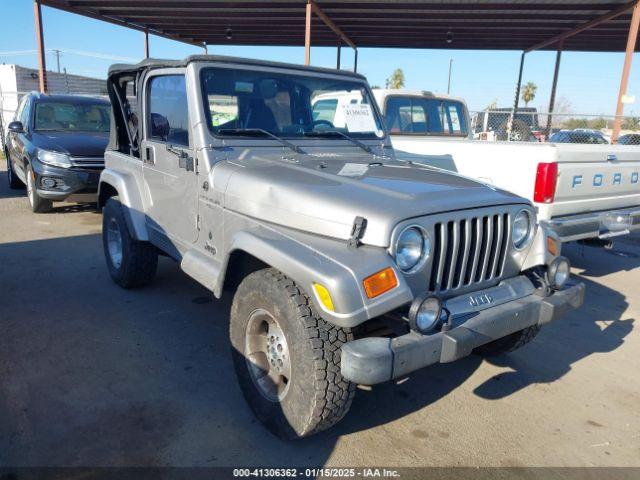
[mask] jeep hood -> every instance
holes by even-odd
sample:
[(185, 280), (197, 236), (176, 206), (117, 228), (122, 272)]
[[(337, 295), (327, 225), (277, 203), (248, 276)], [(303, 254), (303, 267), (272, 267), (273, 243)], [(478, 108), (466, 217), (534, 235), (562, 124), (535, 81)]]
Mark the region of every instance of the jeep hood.
[(269, 155), (250, 154), (248, 150), (238, 159), (218, 163), (213, 171), (214, 178), (226, 178), (224, 204), (227, 209), (275, 224), (338, 239), (346, 240), (350, 237), (355, 217), (366, 217), (367, 225), (362, 243), (383, 247), (388, 246), (392, 230), (400, 221), (410, 218), (457, 210), (527, 202), (524, 198), (490, 187), (471, 179), (432, 168), (391, 160), (375, 164), (372, 155), (342, 157), (323, 154), (296, 155), (296, 160), (289, 161)]

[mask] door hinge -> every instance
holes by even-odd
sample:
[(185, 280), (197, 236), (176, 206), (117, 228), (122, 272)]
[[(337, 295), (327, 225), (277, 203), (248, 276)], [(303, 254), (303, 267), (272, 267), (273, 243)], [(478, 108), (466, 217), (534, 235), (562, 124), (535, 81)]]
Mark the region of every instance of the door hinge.
[(199, 232), (201, 225), (200, 219), (200, 215), (198, 213), (196, 216), (196, 227)]

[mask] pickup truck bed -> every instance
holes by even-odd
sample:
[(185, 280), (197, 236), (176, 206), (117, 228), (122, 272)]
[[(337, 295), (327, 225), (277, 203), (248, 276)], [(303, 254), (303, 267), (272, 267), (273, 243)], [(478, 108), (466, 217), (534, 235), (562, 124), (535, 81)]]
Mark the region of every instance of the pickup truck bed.
[[(533, 200), (538, 210), (539, 220), (549, 223), (560, 235), (563, 241), (569, 241), (597, 237), (606, 238), (624, 233), (628, 230), (640, 228), (640, 147), (634, 146), (496, 142), (484, 142), (465, 139), (444, 139), (393, 135), (392, 139), (398, 158), (426, 164), (453, 171), (485, 182)], [(621, 215), (625, 218), (616, 226), (614, 217)]]
[[(469, 115), (464, 101), (444, 95), (436, 95), (426, 92), (403, 90), (374, 90), (375, 97), (385, 117), (397, 158), (453, 171), (515, 193), (532, 201), (538, 211), (538, 219), (552, 227), (565, 242), (590, 238), (610, 238), (640, 228), (640, 145), (611, 145), (521, 142), (489, 142), (472, 140), (468, 135)], [(405, 126), (409, 126), (412, 133), (403, 130)]]

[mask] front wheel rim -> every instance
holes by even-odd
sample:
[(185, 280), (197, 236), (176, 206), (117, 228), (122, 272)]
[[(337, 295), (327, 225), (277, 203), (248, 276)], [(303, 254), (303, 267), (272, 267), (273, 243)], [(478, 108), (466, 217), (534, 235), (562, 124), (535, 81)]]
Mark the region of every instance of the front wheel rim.
[(108, 224), (107, 231), (107, 249), (111, 262), (116, 269), (119, 269), (122, 263), (122, 235), (117, 221), (113, 218), (111, 218)]
[(291, 362), (290, 353), (285, 335), (277, 320), (268, 311), (261, 309), (256, 309), (250, 316), (245, 335), (245, 356), (249, 372), (252, 380), (257, 389), (264, 398), (272, 402), (281, 402), (288, 392), (291, 376)]

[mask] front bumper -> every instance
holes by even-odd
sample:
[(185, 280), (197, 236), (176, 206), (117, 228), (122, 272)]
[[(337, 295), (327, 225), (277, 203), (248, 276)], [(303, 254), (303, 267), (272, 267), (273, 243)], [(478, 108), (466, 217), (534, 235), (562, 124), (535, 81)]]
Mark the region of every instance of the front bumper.
[[(598, 238), (605, 239), (621, 235), (627, 234), (635, 230), (640, 230), (640, 206), (629, 208), (587, 213), (583, 214), (552, 218), (543, 222), (560, 236), (562, 242), (566, 242), (594, 238)], [(615, 223), (616, 217), (621, 217), (624, 221)]]
[[(46, 165), (38, 161), (33, 161), (32, 165), (35, 177), (36, 192), (40, 197), (55, 201), (73, 200), (80, 201), (95, 201), (97, 198), (97, 191), (100, 174), (103, 169), (97, 168), (86, 168), (78, 167), (64, 168)], [(46, 188), (42, 182), (46, 177), (56, 181), (56, 187)]]
[[(469, 355), (473, 349), (528, 327), (546, 324), (563, 316), (571, 310), (578, 308), (583, 304), (585, 286), (581, 282), (547, 297), (541, 297), (527, 289), (526, 295), (513, 300), (506, 300), (498, 305), (471, 313), (465, 312), (454, 321), (453, 329), (426, 335), (413, 332), (391, 339), (376, 337), (358, 339), (343, 345), (341, 355), (341, 370), (343, 377), (357, 384), (371, 385), (402, 377), (414, 371), (432, 364), (452, 362)], [(506, 284), (481, 292), (475, 292), (474, 296), (485, 293), (499, 299), (500, 288), (514, 290), (510, 285)], [(456, 304), (461, 305), (466, 298), (458, 297), (445, 302), (445, 307), (450, 303), (455, 308)], [(518, 276), (518, 289), (523, 292), (521, 288), (524, 278)]]

